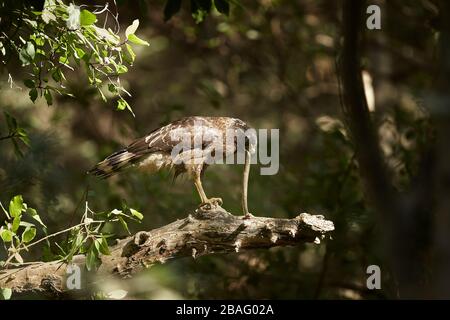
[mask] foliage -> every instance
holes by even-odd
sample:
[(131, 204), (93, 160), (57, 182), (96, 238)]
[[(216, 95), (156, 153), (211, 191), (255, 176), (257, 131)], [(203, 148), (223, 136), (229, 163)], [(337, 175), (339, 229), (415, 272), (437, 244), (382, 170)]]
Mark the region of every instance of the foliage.
[[(130, 219), (138, 222), (143, 219), (143, 215), (138, 211), (123, 204), (122, 210), (115, 209), (108, 212), (95, 212), (90, 209), (87, 202), (85, 204), (85, 211), (79, 224), (57, 232), (47, 235), (47, 227), (42, 221), (36, 210), (24, 203), (21, 194), (13, 197), (9, 204), (9, 210), (6, 210), (0, 201), (0, 207), (3, 211), (6, 217), (4, 224), (0, 229), (0, 238), (8, 254), (6, 261), (1, 261), (2, 267), (14, 262), (20, 265), (24, 265), (24, 259), (20, 253), (23, 251), (29, 251), (30, 248), (40, 243), (45, 246), (43, 251), (46, 255), (42, 260), (56, 260), (70, 262), (75, 254), (86, 254), (86, 267), (88, 271), (96, 269), (100, 262), (99, 258), (100, 254), (109, 255), (109, 249), (107, 239), (114, 235), (103, 231), (104, 225), (119, 222), (128, 233), (129, 231), (126, 219)], [(69, 233), (65, 241), (53, 243), (59, 251), (56, 255), (51, 255), (51, 244), (49, 239), (64, 233)], [(43, 231), (44, 237), (34, 241), (37, 233), (37, 226)], [(27, 221), (23, 218), (27, 218), (33, 222)]]
[[(139, 21), (135, 20), (125, 31), (125, 37), (120, 39), (117, 15), (112, 14), (108, 6), (93, 6), (94, 10), (89, 12), (86, 5), (81, 7), (73, 4), (66, 5), (62, 0), (46, 0), (41, 11), (22, 8), (12, 8), (9, 13), (18, 20), (12, 22), (14, 27), (9, 34), (3, 32), (0, 36), (0, 46), (1, 62), (6, 66), (14, 55), (19, 59), (22, 67), (26, 67), (30, 77), (23, 80), (24, 85), (29, 89), (29, 98), (34, 102), (39, 97), (44, 97), (48, 105), (53, 105), (53, 97), (55, 93), (70, 96), (74, 95), (66, 89), (66, 75), (78, 68), (84, 68), (90, 85), (96, 88), (102, 99), (106, 101), (105, 90), (117, 97), (117, 109), (133, 111), (124, 96), (132, 96), (122, 85), (120, 81), (120, 76), (128, 71), (128, 67), (132, 65), (136, 57), (131, 44), (149, 46), (148, 42), (139, 38), (135, 33), (139, 25)], [(108, 17), (115, 22), (112, 28), (107, 25)], [(2, 11), (8, 10), (7, 3), (2, 3)]]
[[(7, 265), (9, 262), (14, 260), (18, 263), (22, 264), (24, 261), (20, 253), (22, 250), (26, 250), (36, 235), (37, 231), (36, 226), (40, 227), (46, 233), (46, 227), (35, 209), (30, 207), (24, 202), (21, 195), (17, 195), (11, 199), (9, 206), (9, 210), (6, 210), (0, 202), (0, 207), (7, 218), (4, 223), (4, 225), (0, 227), (0, 237), (8, 253), (8, 259), (1, 264)], [(31, 221), (26, 221), (27, 219)]]
[[(1, 33), (0, 57), (12, 75), (8, 85), (0, 83), (0, 107), (6, 111), (0, 124), (0, 197), (5, 204), (20, 193), (31, 203), (54, 236), (32, 245), (46, 237), (43, 227), (21, 209), (21, 221), (35, 223), (36, 237), (28, 243), (22, 242), (23, 226), (12, 233), (13, 219), (0, 220), (7, 240), (10, 236), (32, 250), (19, 252), (25, 263), (36, 260), (69, 260), (77, 253), (87, 253), (89, 270), (98, 266), (98, 253), (107, 253), (105, 242), (135, 232), (134, 221), (141, 221), (140, 229), (148, 230), (169, 223), (197, 207), (198, 200), (191, 183), (181, 178), (172, 184), (167, 174), (148, 175), (132, 172), (105, 181), (87, 180), (85, 173), (92, 165), (130, 141), (167, 122), (188, 115), (229, 115), (241, 118), (257, 128), (280, 128), (280, 172), (275, 176), (259, 176), (257, 166), (252, 168), (249, 190), (249, 206), (253, 214), (291, 218), (304, 211), (324, 215), (335, 222), (336, 230), (331, 241), (319, 247), (305, 246), (172, 261), (148, 270), (128, 292), (136, 297), (153, 299), (170, 297), (267, 299), (328, 298), (364, 299), (397, 297), (397, 290), (380, 245), (385, 229), (376, 224), (374, 210), (364, 193), (353, 146), (343, 123), (335, 65), (340, 39), (340, 9), (338, 1), (258, 1), (239, 4), (234, 1), (153, 1), (143, 10), (140, 2), (122, 0), (116, 10), (130, 22), (138, 17), (150, 46), (144, 46), (146, 58), (134, 60), (135, 38), (137, 23), (122, 23), (119, 33), (115, 10), (93, 1), (79, 6), (80, 26), (76, 31), (68, 30), (69, 2), (57, 12), (27, 5), (22, 1), (10, 1), (2, 10), (1, 27), (17, 48)], [(435, 16), (432, 1), (425, 6), (389, 1), (383, 7), (383, 31), (366, 32), (365, 70), (374, 81), (365, 85), (376, 94), (371, 117), (379, 135), (384, 157), (396, 189), (406, 191), (423, 163), (421, 157), (431, 146), (434, 128), (425, 109), (427, 102), (422, 93), (433, 86), (437, 32), (433, 28)], [(217, 166), (205, 173), (204, 184), (208, 195), (223, 197), (226, 210), (239, 213), (241, 167)], [(379, 264), (383, 273), (382, 291), (368, 291), (365, 287), (367, 264)], [(118, 108), (125, 110), (131, 105), (137, 117), (118, 117), (115, 111), (104, 107), (99, 89), (106, 97), (116, 94)], [(104, 73), (110, 72), (97, 61), (112, 56), (117, 66), (109, 60), (107, 65), (118, 75), (119, 64), (134, 70), (112, 77), (113, 85)], [(28, 98), (43, 96), (36, 104), (44, 104), (46, 85), (52, 86), (61, 92), (48, 88), (54, 108), (36, 108)], [(63, 45), (52, 65), (48, 62), (54, 41), (59, 36)], [(0, 259), (17, 266), (17, 261), (9, 251), (11, 240), (0, 254)], [(145, 208), (145, 218), (122, 204), (124, 197), (131, 206)], [(41, 89), (33, 68), (43, 63)], [(13, 81), (28, 83), (27, 92), (19, 91)], [(56, 67), (65, 76), (57, 81), (51, 75)], [(133, 98), (116, 86), (133, 87)], [(83, 195), (86, 187), (96, 192), (88, 198)], [(68, 56), (67, 66), (59, 63), (59, 56)], [(83, 217), (75, 218), (84, 200)], [(35, 28), (20, 17), (37, 22)], [(145, 282), (146, 292), (135, 290)], [(84, 61), (89, 55), (95, 69)], [(0, 296), (8, 297), (8, 292), (0, 290)], [(89, 43), (99, 52), (99, 59)]]
[(6, 135), (0, 137), (0, 141), (2, 140), (11, 139), (13, 144), (15, 153), (19, 156), (23, 156), (23, 153), (17, 141), (18, 138), (24, 145), (28, 146), (30, 145), (30, 141), (26, 130), (19, 125), (15, 117), (8, 113), (4, 111), (4, 116), (7, 124), (8, 132)]
[(114, 234), (103, 231), (106, 224), (119, 223), (129, 233), (128, 225), (125, 219), (130, 219), (139, 222), (144, 217), (141, 213), (134, 209), (130, 208), (123, 204), (122, 210), (115, 209), (107, 212), (95, 212), (91, 210), (86, 202), (85, 207), (85, 211), (83, 215), (82, 220), (78, 225), (71, 227), (69, 236), (65, 242), (54, 244), (58, 247), (59, 252), (56, 256), (58, 260), (70, 262), (75, 254), (86, 254), (86, 267), (88, 271), (96, 269), (100, 263), (99, 257), (101, 254), (110, 255), (107, 239), (114, 236)]

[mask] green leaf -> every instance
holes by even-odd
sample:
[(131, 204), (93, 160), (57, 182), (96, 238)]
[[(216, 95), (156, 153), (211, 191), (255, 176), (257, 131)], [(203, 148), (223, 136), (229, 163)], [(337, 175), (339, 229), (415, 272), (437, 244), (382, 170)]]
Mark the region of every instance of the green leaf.
[(52, 77), (55, 82), (60, 82), (61, 80), (61, 71), (59, 69), (55, 69), (52, 73)]
[(16, 140), (14, 138), (12, 141), (14, 148), (14, 150), (17, 156), (21, 158), (23, 158), (23, 152), (21, 151), (19, 146)]
[(56, 16), (51, 12), (47, 10), (44, 10), (42, 14), (42, 17), (43, 21), (47, 24), (51, 21), (56, 21)]
[(20, 134), (19, 138), (26, 146), (30, 147), (30, 140), (28, 136), (21, 136)]
[(36, 38), (35, 41), (36, 45), (40, 47), (44, 46), (45, 42), (45, 39), (40, 37), (38, 38)]
[(26, 243), (30, 242), (35, 238), (36, 234), (36, 228), (32, 227), (27, 227), (23, 233), (22, 236), (22, 242)]
[(149, 43), (146, 41), (139, 38), (134, 34), (130, 34), (127, 38), (130, 42), (135, 43), (133, 44), (144, 45), (149, 46)]
[(82, 59), (84, 57), (85, 53), (86, 52), (82, 49), (77, 47), (78, 48), (75, 48), (76, 57), (79, 59)]
[(67, 28), (71, 30), (75, 30), (79, 28), (81, 23), (80, 18), (81, 15), (79, 7), (74, 5), (72, 2), (67, 8), (68, 17), (66, 21)]
[(19, 54), (19, 58), (22, 63), (22, 66), (25, 66), (30, 64), (33, 60), (35, 56), (35, 48), (32, 42), (29, 41), (21, 48)]
[(42, 221), (39, 215), (35, 215), (34, 217), (33, 215), (33, 219), (34, 219), (39, 222), (42, 226), (46, 228), (46, 226)]
[(25, 79), (24, 81), (24, 85), (29, 88), (34, 88), (35, 86), (35, 84), (33, 80), (29, 79)]
[(27, 208), (26, 213), (33, 217), (37, 215), (37, 213), (36, 209), (32, 208)]
[(126, 28), (125, 35), (126, 38), (128, 38), (128, 36), (135, 33), (139, 25), (139, 20), (137, 19), (135, 20), (134, 20), (132, 24)]
[(12, 289), (8, 288), (0, 288), (0, 300), (10, 300), (10, 299), (12, 295)]
[(53, 100), (51, 92), (49, 89), (45, 89), (44, 92), (44, 96), (46, 100), (48, 105), (51, 106), (53, 104)]
[(13, 217), (19, 216), (24, 208), (23, 199), (21, 195), (16, 195), (11, 200), (9, 206), (9, 212), (12, 218)]
[(21, 215), (16, 216), (13, 220), (12, 226), (11, 230), (14, 232), (16, 232), (18, 229), (20, 225), (21, 219)]
[(80, 233), (82, 232), (78, 233), (75, 239), (74, 243), (74, 247), (75, 249), (79, 249), (83, 242), (84, 241), (84, 237), (82, 233)]
[(125, 110), (127, 106), (128, 103), (123, 99), (120, 99), (116, 102), (118, 103), (117, 105), (117, 109), (120, 110)]
[(42, 12), (42, 16), (41, 16), (44, 22), (47, 24), (51, 21), (56, 21), (56, 17), (53, 13), (52, 11), (55, 9), (55, 1), (53, 0), (45, 0), (44, 5), (44, 9)]
[(124, 111), (126, 107), (130, 112), (131, 112), (134, 117), (135, 115), (132, 110), (131, 106), (129, 105), (127, 101), (122, 98), (120, 98), (117, 102), (117, 109), (122, 111), (123, 109)]
[(27, 227), (32, 227), (36, 226), (32, 223), (27, 222), (25, 221), (21, 221), (20, 224), (20, 226), (22, 226), (26, 228)]
[(19, 127), (16, 132), (18, 132), (16, 133), (20, 136), (18, 137), (27, 137), (27, 134), (25, 129)]
[(230, 9), (229, 4), (227, 0), (214, 0), (214, 4), (218, 12), (219, 12), (227, 16), (229, 15), (229, 11)]
[(18, 135), (20, 140), (26, 144), (28, 146), (30, 146), (30, 140), (25, 129), (19, 127), (16, 131), (17, 135)]
[(5, 229), (0, 229), (0, 236), (4, 242), (11, 242), (13, 237), (13, 233), (9, 230)]
[(115, 94), (116, 93), (117, 93), (116, 85), (112, 83), (108, 84), (108, 91)]
[(98, 248), (99, 252), (105, 255), (110, 255), (110, 251), (106, 239), (102, 237), (95, 240), (98, 244)]
[(126, 73), (128, 70), (128, 68), (124, 65), (117, 65), (117, 73), (120, 74)]
[(84, 239), (83, 233), (78, 231), (76, 232), (80, 232), (75, 235), (75, 238), (71, 240), (72, 242), (72, 244), (69, 252), (67, 256), (67, 261), (71, 261), (74, 254), (79, 253), (82, 244)]
[(130, 57), (130, 61), (133, 62), (134, 62), (136, 55), (133, 50), (131, 46), (127, 43), (126, 44), (126, 48), (128, 53)]
[(59, 62), (60, 63), (64, 65), (67, 65), (68, 61), (68, 59), (67, 52), (64, 52), (64, 55), (61, 55), (58, 60)]
[(23, 19), (23, 21), (27, 23), (33, 28), (37, 28), (38, 24), (37, 25), (37, 21), (28, 19)]
[(95, 246), (96, 245), (92, 244), (89, 249), (86, 255), (86, 267), (88, 271), (94, 270), (96, 267), (97, 262), (98, 252), (95, 248)]
[(125, 220), (120, 216), (118, 216), (119, 221), (124, 229), (126, 230), (129, 235), (130, 233), (130, 232), (127, 224)]
[(116, 35), (110, 30), (109, 30), (95, 26), (94, 24), (91, 28), (93, 28), (99, 37), (113, 44), (117, 44), (120, 42), (120, 38)]
[(38, 96), (38, 93), (36, 88), (34, 88), (29, 91), (29, 96), (32, 102), (34, 103), (36, 100)]
[(181, 6), (181, 0), (168, 0), (165, 6), (164, 11), (164, 19), (166, 22), (175, 14), (180, 10)]
[(140, 220), (144, 219), (143, 218), (142, 212), (141, 214), (139, 211), (138, 211), (134, 209), (130, 208), (130, 211), (133, 216)]
[(94, 24), (97, 20), (97, 19), (96, 15), (85, 9), (80, 12), (80, 25), (83, 26), (88, 26)]

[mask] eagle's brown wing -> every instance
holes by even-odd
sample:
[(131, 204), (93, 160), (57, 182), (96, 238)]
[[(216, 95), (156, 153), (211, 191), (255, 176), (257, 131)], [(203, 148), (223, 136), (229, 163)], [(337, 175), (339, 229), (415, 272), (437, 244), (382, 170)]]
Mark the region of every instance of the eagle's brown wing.
[(134, 141), (125, 148), (112, 154), (98, 164), (87, 173), (104, 178), (109, 177), (124, 169), (137, 164), (144, 160), (152, 154), (159, 152), (165, 154), (170, 155), (173, 149), (180, 141), (181, 135), (176, 136), (172, 133), (179, 131), (184, 132), (191, 132), (193, 139), (195, 134), (192, 130), (195, 125), (203, 125), (207, 126), (209, 122), (200, 117), (188, 117), (173, 122), (160, 128), (156, 129), (145, 136)]

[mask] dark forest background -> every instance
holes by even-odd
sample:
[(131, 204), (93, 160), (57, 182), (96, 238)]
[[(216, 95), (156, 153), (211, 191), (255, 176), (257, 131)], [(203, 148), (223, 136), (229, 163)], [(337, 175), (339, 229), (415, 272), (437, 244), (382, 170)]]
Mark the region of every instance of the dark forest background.
[[(259, 0), (231, 3), (229, 16), (212, 11), (200, 24), (192, 17), (188, 1), (183, 1), (181, 10), (168, 21), (164, 21), (164, 1), (118, 1), (119, 21), (127, 26), (137, 17), (140, 21), (140, 35), (150, 43), (149, 47), (136, 47), (136, 63), (122, 78), (122, 84), (133, 96), (128, 100), (136, 116), (124, 111), (116, 111), (114, 101), (103, 102), (94, 90), (88, 87), (84, 69), (67, 73), (68, 87), (76, 98), (55, 96), (52, 107), (39, 98), (34, 105), (26, 92), (6, 82), (11, 71), (18, 86), (26, 75), (20, 66), (11, 65), (1, 73), (0, 108), (14, 116), (28, 132), (31, 147), (20, 145), (24, 156), (17, 156), (10, 141), (0, 141), (0, 202), (7, 203), (15, 194), (22, 194), (27, 203), (37, 209), (50, 230), (57, 231), (80, 219), (87, 188), (90, 207), (100, 211), (119, 207), (123, 201), (144, 214), (142, 224), (130, 223), (131, 232), (156, 228), (183, 217), (198, 206), (198, 197), (191, 182), (181, 178), (173, 183), (171, 174), (148, 175), (131, 171), (104, 181), (88, 178), (85, 172), (103, 158), (131, 141), (172, 120), (191, 115), (238, 117), (256, 128), (280, 128), (280, 169), (277, 175), (261, 177), (257, 166), (252, 167), (249, 189), (249, 208), (255, 215), (292, 218), (303, 212), (323, 215), (336, 224), (332, 238), (319, 246), (313, 244), (224, 255), (177, 259), (153, 267), (136, 277), (120, 284), (136, 298), (241, 299), (387, 299), (401, 297), (401, 285), (392, 252), (404, 253), (399, 242), (418, 244), (417, 260), (405, 256), (403, 268), (420, 265), (420, 273), (410, 277), (406, 291), (414, 296), (426, 296), (434, 291), (438, 267), (432, 245), (436, 221), (444, 228), (449, 227), (444, 220), (435, 220), (439, 200), (449, 197), (445, 191), (431, 191), (436, 182), (419, 182), (425, 190), (410, 187), (419, 180), (436, 175), (436, 170), (422, 171), (424, 158), (429, 168), (440, 168), (433, 160), (443, 149), (436, 141), (436, 116), (432, 109), (440, 100), (437, 84), (444, 69), (440, 53), (442, 7), (435, 1), (375, 1), (382, 9), (382, 30), (366, 30), (365, 15), (361, 16), (360, 30), (363, 43), (359, 56), (367, 105), (389, 181), (403, 208), (413, 207), (425, 193), (428, 200), (421, 202), (422, 213), (411, 233), (395, 232), (378, 216), (380, 199), (366, 191), (357, 152), (343, 104), (338, 74), (352, 71), (338, 68), (342, 54), (343, 10), (342, 1), (308, 0), (284, 1)], [(222, 197), (227, 211), (240, 214), (240, 182), (243, 166), (221, 166), (210, 167), (203, 181), (207, 194)], [(382, 290), (368, 290), (366, 267), (374, 264), (381, 266)], [(26, 256), (30, 261), (40, 259), (42, 252), (38, 248)], [(402, 225), (416, 217), (401, 209)], [(0, 118), (0, 136), (8, 131), (2, 114)], [(123, 229), (110, 229), (119, 237), (127, 235)]]

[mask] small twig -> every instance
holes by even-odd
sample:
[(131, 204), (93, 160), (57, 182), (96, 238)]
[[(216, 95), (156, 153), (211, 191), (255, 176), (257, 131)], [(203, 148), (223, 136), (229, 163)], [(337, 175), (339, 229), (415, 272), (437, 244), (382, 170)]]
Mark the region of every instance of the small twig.
[(30, 244), (26, 245), (27, 248), (29, 248), (39, 243), (48, 239), (56, 236), (70, 231), (76, 228), (81, 227), (95, 223), (100, 223), (104, 221), (88, 221), (90, 222), (81, 223), (71, 227), (65, 229), (54, 233), (50, 235), (44, 237)]
[[(54, 237), (61, 234), (68, 232), (79, 227), (87, 227), (88, 225), (95, 224), (101, 224), (105, 222), (104, 220), (91, 220), (93, 221), (83, 222), (76, 225), (65, 229), (46, 236), (36, 241), (29, 244), (24, 244), (23, 243), (21, 247), (16, 248), (14, 253), (18, 253), (23, 250), (27, 250), (31, 247), (44, 241)], [(11, 254), (5, 262), (4, 265), (7, 266), (11, 264), (12, 257), (13, 259), (15, 254)], [(111, 222), (115, 222), (120, 221), (117, 219), (113, 219), (107, 221)], [(86, 233), (90, 231), (86, 229)], [(21, 263), (22, 266), (25, 263)]]
[(10, 134), (6, 136), (0, 137), (0, 141), (16, 137), (18, 136), (17, 133), (14, 133)]

